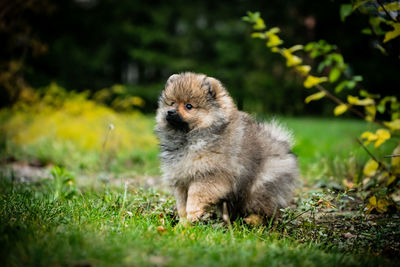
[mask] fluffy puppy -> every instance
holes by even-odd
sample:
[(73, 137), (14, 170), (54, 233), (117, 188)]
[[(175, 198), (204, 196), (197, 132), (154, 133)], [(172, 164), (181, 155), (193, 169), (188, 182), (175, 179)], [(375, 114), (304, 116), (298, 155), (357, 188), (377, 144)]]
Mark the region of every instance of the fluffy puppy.
[(176, 200), (179, 217), (194, 222), (209, 215), (209, 207), (220, 207), (226, 201), (230, 216), (258, 215), (262, 217), (271, 216), (281, 208), (286, 207), (291, 200), (298, 175), (297, 157), (291, 152), (292, 138), (290, 133), (275, 122), (267, 123), (257, 123), (251, 116), (238, 110), (229, 94), (219, 81), (206, 75), (187, 72), (173, 75), (169, 78), (160, 96), (156, 119), (156, 130), (160, 143), (160, 158), (164, 181), (171, 187)]

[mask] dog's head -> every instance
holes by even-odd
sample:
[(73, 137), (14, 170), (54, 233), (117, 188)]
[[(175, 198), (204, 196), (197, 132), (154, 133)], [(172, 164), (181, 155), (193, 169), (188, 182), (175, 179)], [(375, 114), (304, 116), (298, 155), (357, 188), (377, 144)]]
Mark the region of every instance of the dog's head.
[(236, 108), (231, 98), (226, 90), (219, 81), (214, 78), (201, 74), (187, 72), (180, 74), (175, 74), (169, 77), (159, 99), (159, 105), (156, 118), (158, 126), (168, 130), (187, 132), (197, 129), (207, 128), (218, 123), (222, 120), (228, 121), (230, 115)]

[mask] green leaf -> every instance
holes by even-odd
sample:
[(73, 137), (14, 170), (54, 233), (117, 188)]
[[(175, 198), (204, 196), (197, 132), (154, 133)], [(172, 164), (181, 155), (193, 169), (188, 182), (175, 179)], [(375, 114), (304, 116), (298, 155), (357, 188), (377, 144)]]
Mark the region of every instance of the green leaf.
[(353, 9), (352, 5), (350, 4), (342, 4), (340, 7), (340, 16), (342, 21), (345, 21), (346, 17), (350, 15), (352, 13)]
[(313, 42), (309, 42), (311, 43), (306, 44), (304, 48), (304, 50), (308, 52), (314, 49), (315, 49), (315, 43)]
[(349, 89), (353, 89), (355, 87), (356, 83), (355, 81), (348, 81), (347, 86)]
[(265, 37), (266, 37), (264, 33), (256, 32), (252, 33), (251, 36), (252, 38), (256, 38), (265, 39)]
[(343, 56), (341, 54), (337, 53), (333, 53), (331, 54), (330, 55), (330, 56), (333, 60), (337, 62), (338, 65), (342, 65), (344, 62)]
[(340, 93), (346, 86), (347, 88), (348, 81), (347, 80), (340, 82), (335, 88), (335, 92), (338, 93)]
[(366, 98), (373, 98), (375, 99), (380, 98), (380, 94), (371, 94), (367, 92), (368, 91), (362, 89), (361, 91), (360, 89), (360, 96), (362, 96)]
[(321, 55), (322, 55), (318, 50), (314, 50), (310, 53), (310, 57), (313, 58), (315, 58)]
[(382, 45), (378, 44), (376, 44), (375, 47), (377, 49), (384, 55), (388, 55), (387, 51), (386, 50)]
[(372, 35), (372, 32), (370, 28), (366, 28), (362, 29), (361, 33), (364, 34), (368, 35)]
[(339, 68), (335, 67), (334, 69), (333, 67), (329, 75), (329, 80), (332, 84), (333, 83), (338, 80), (341, 74), (341, 72)]

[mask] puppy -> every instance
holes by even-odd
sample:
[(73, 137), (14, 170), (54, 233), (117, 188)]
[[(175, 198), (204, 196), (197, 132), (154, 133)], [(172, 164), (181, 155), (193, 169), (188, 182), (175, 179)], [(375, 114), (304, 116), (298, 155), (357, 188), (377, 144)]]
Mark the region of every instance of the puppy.
[(217, 79), (204, 75), (187, 72), (180, 74), (174, 74), (168, 79), (159, 99), (156, 121), (156, 130), (160, 143), (160, 158), (164, 181), (170, 186), (175, 197), (179, 217), (194, 222), (209, 216), (210, 208), (217, 207), (220, 211), (225, 201), (231, 217), (242, 216), (258, 216), (262, 218), (273, 216), (279, 209), (287, 206), (291, 200), (298, 175), (298, 167), (296, 157), (291, 151), (292, 143), (292, 134), (275, 122), (267, 123), (258, 123), (249, 115), (238, 110), (228, 92)]

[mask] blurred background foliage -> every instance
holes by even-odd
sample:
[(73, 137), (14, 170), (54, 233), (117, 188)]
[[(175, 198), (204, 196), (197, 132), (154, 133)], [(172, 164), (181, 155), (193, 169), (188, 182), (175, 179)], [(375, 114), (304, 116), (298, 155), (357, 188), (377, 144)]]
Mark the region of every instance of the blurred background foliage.
[[(374, 130), (373, 126), (354, 120), (344, 122), (303, 118), (309, 116), (331, 117), (334, 104), (328, 100), (314, 101), (305, 105), (304, 100), (311, 92), (302, 86), (302, 78), (286, 67), (279, 55), (268, 52), (263, 42), (258, 42), (249, 37), (253, 29), (240, 19), (250, 10), (260, 11), (268, 27), (279, 26), (286, 46), (323, 40), (336, 45), (349, 65), (349, 71), (363, 76), (363, 86), (373, 93), (396, 95), (400, 82), (399, 69), (400, 37), (386, 44), (387, 55), (382, 55), (374, 36), (359, 34), (368, 24), (368, 17), (357, 13), (341, 21), (341, 4), (349, 2), (336, 0), (312, 1), (299, 0), (285, 1), (197, 0), (193, 1), (85, 0), (2, 0), (0, 4), (0, 113), (0, 162), (22, 161), (43, 166), (54, 164), (76, 170), (133, 172), (158, 176), (157, 141), (153, 133), (154, 117), (158, 96), (170, 74), (186, 71), (201, 72), (219, 79), (225, 84), (240, 108), (265, 118), (271, 114), (280, 116), (296, 134), (297, 144), (294, 150), (299, 154), (303, 173), (318, 180), (322, 176), (342, 178), (355, 175), (329, 164), (344, 161), (350, 157), (356, 157), (352, 168), (359, 171), (366, 157), (361, 148), (350, 139), (368, 129)], [(316, 67), (319, 62), (303, 62)], [(347, 148), (356, 154), (349, 156)], [(382, 154), (390, 150), (384, 147)]]
[[(158, 151), (156, 138), (153, 133), (154, 124), (153, 117), (134, 110), (117, 111), (101, 103), (88, 99), (89, 92), (80, 92), (68, 91), (54, 83), (50, 85), (39, 89), (31, 95), (35, 102), (18, 101), (13, 107), (0, 110), (0, 156), (2, 160), (26, 162), (35, 166), (59, 165), (75, 171), (84, 170), (99, 172), (123, 172), (129, 170), (137, 174), (159, 174), (157, 157)], [(113, 86), (120, 90), (122, 86)]]
[[(105, 96), (104, 88), (112, 88), (115, 84), (124, 86), (124, 93), (115, 92), (105, 100), (107, 105), (116, 100), (112, 97), (137, 96), (135, 108), (145, 112), (155, 112), (157, 97), (165, 81), (171, 74), (184, 71), (202, 72), (220, 79), (228, 88), (241, 108), (251, 112), (264, 113), (275, 113), (287, 115), (331, 114), (332, 104), (327, 101), (305, 105), (302, 100), (308, 95), (295, 75), (286, 69), (279, 57), (266, 52), (264, 45), (248, 38), (251, 29), (239, 19), (249, 10), (258, 10), (264, 16), (266, 23), (280, 28), (288, 46), (322, 39), (339, 47), (347, 62), (351, 62), (350, 69), (364, 77), (364, 86), (374, 93), (394, 95), (400, 82), (398, 56), (382, 56), (371, 36), (356, 34), (368, 25), (368, 17), (353, 15), (343, 23), (340, 18), (340, 6), (344, 1), (308, 1), (302, 0), (282, 1), (202, 0), (188, 1), (75, 0), (52, 1), (48, 0), (5, 0), (0, 3), (0, 65), (1, 71), (0, 78), (1, 106), (9, 106), (22, 96), (30, 97), (24, 90), (28, 88), (42, 88), (54, 81), (67, 90), (88, 91), (90, 98)], [(386, 50), (398, 54), (400, 45), (398, 40), (394, 40)], [(120, 104), (114, 103), (114, 107), (121, 108)]]

